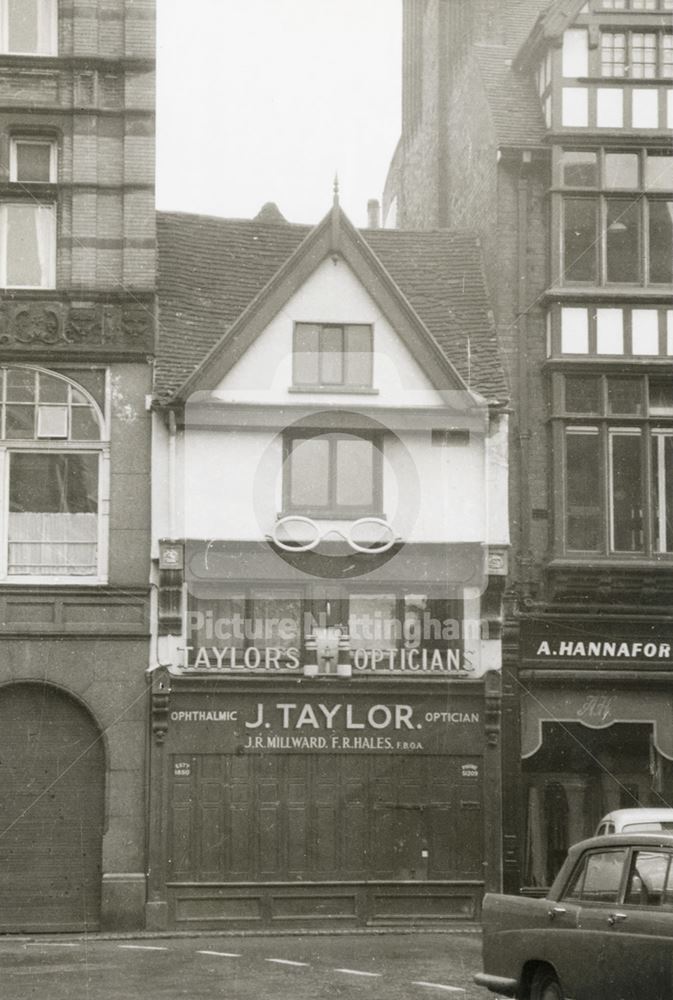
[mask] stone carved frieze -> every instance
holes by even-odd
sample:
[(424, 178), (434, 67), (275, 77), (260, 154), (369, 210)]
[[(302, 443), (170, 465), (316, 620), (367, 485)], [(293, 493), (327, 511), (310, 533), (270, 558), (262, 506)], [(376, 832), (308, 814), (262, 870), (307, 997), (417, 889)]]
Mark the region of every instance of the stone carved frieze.
[(0, 304), (0, 351), (14, 350), (23, 352), (34, 348), (37, 352), (46, 348), (66, 351), (75, 348), (103, 351), (151, 352), (153, 343), (153, 311), (151, 303), (129, 305), (122, 303), (73, 303), (58, 301), (6, 301)]

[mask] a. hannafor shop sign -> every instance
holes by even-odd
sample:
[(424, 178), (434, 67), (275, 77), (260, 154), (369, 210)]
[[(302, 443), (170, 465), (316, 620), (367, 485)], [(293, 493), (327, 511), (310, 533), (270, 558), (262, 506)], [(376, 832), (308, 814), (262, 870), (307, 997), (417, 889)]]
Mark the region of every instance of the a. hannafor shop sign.
[(603, 618), (600, 622), (575, 622), (539, 621), (523, 625), (521, 631), (521, 647), (523, 664), (532, 666), (573, 665), (620, 668), (643, 664), (653, 667), (669, 667), (673, 661), (673, 637), (670, 627), (660, 623), (624, 622), (607, 623)]
[(180, 752), (198, 752), (201, 743), (212, 752), (234, 753), (279, 751), (288, 752), (415, 752), (430, 754), (457, 753), (480, 753), (483, 745), (483, 711), (478, 698), (460, 696), (442, 704), (429, 697), (383, 700), (365, 696), (348, 700), (277, 695), (266, 699), (240, 694), (212, 694), (201, 696), (192, 693), (181, 697), (169, 713), (168, 741)]

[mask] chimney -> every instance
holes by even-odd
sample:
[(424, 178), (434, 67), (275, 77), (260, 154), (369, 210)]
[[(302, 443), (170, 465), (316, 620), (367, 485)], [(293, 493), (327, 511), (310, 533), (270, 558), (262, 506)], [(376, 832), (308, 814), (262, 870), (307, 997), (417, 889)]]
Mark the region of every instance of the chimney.
[(370, 199), (367, 204), (368, 228), (375, 229), (380, 228), (380, 210), (379, 201), (376, 199)]

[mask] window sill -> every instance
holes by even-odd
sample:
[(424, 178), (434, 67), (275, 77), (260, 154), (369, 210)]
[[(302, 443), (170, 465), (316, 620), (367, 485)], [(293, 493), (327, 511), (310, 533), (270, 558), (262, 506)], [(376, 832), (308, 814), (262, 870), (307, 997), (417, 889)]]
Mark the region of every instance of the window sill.
[(0, 580), (0, 586), (28, 586), (32, 587), (47, 586), (82, 586), (89, 587), (106, 585), (109, 581), (104, 577), (70, 576), (30, 576), (8, 575)]
[(356, 520), (364, 518), (377, 518), (383, 520), (387, 520), (385, 513), (370, 510), (354, 511), (331, 511), (299, 510), (283, 510), (277, 514), (277, 521), (285, 518), (302, 517), (325, 521), (338, 521), (351, 523)]
[(315, 394), (328, 395), (332, 394), (343, 395), (379, 395), (379, 390), (372, 387), (359, 387), (333, 386), (317, 385), (315, 386), (289, 386), (288, 392), (295, 394)]

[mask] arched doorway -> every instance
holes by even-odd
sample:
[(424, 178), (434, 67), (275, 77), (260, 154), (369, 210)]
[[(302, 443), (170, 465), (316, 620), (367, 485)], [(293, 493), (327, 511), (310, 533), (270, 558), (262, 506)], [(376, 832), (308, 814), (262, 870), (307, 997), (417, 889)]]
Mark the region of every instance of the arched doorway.
[(19, 683), (0, 687), (0, 931), (67, 931), (98, 928), (100, 914), (101, 860), (104, 813), (105, 760), (101, 734), (93, 719), (79, 704), (63, 692), (46, 684)]

